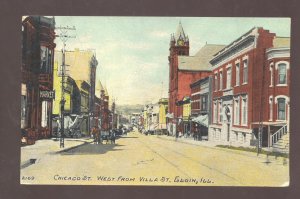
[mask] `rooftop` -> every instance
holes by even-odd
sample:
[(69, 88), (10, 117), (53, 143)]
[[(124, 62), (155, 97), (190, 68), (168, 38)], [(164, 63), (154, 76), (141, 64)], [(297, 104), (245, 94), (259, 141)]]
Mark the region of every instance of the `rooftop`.
[(290, 37), (275, 37), (273, 41), (273, 48), (290, 48)]
[(178, 66), (179, 70), (198, 71), (210, 71), (211, 69), (211, 65), (209, 61), (214, 57), (212, 56), (225, 47), (225, 45), (207, 44), (201, 48), (195, 55), (196, 56), (178, 56)]

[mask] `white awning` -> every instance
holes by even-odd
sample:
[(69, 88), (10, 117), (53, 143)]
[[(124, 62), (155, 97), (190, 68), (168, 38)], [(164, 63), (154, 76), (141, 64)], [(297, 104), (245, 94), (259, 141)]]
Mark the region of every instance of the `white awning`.
[(205, 115), (200, 115), (197, 117), (192, 119), (192, 121), (204, 126), (208, 127), (208, 115), (207, 114)]

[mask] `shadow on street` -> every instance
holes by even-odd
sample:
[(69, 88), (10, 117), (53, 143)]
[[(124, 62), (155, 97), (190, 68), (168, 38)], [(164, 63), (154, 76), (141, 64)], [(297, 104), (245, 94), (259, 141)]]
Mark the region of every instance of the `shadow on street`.
[(98, 154), (104, 154), (109, 151), (119, 151), (123, 149), (119, 149), (117, 148), (124, 145), (114, 144), (102, 144), (86, 143), (86, 144), (75, 147), (71, 149), (60, 152), (61, 155), (79, 155)]

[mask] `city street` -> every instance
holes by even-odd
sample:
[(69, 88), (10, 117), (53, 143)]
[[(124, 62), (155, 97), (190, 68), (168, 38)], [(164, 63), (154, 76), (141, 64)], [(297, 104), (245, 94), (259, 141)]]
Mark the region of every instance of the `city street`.
[[(173, 139), (161, 137), (154, 135), (145, 136), (135, 131), (116, 140), (116, 145), (108, 144), (99, 145), (92, 143), (90, 139), (81, 141), (79, 145), (75, 145), (71, 148), (61, 151), (57, 151), (50, 147), (46, 147), (47, 151), (43, 151), (30, 157), (30, 147), (38, 147), (34, 145), (21, 148), (22, 160), (33, 158), (37, 159), (35, 164), (25, 163), (21, 161), (21, 184), (78, 184), (113, 185), (171, 185), (179, 186), (183, 185), (194, 186), (224, 186), (228, 185), (239, 186), (287, 186), (289, 173), (288, 164), (284, 166), (282, 158), (269, 157), (270, 163), (267, 163), (266, 156), (260, 155), (258, 158), (255, 153), (242, 152), (177, 142)], [(50, 140), (50, 142), (58, 148), (59, 143)], [(73, 143), (66, 141), (66, 146)]]

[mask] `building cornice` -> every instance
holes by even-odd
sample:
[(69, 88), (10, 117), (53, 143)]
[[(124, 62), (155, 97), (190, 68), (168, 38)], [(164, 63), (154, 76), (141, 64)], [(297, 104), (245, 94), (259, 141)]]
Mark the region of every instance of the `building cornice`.
[(246, 48), (250, 45), (254, 44), (255, 47), (256, 45), (257, 32), (256, 30), (255, 32), (253, 28), (250, 32), (243, 36), (238, 39), (227, 46), (222, 50), (218, 52), (215, 56), (210, 62), (212, 65), (216, 65), (217, 64), (223, 60), (229, 57), (231, 57), (232, 54), (235, 54), (245, 48)]
[(270, 48), (266, 50), (267, 55), (267, 59), (269, 60), (275, 58), (289, 58), (290, 56), (290, 48), (284, 47), (286, 48)]

